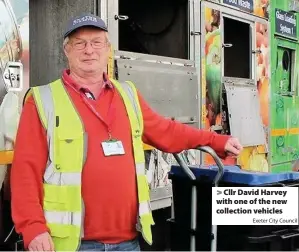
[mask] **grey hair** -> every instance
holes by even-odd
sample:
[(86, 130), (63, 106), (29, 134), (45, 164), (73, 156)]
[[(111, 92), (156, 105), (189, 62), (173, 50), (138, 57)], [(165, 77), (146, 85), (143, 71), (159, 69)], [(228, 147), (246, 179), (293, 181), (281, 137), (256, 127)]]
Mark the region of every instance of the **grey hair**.
[(63, 47), (64, 47), (68, 44), (69, 40), (69, 36), (68, 36), (64, 39), (63, 43)]

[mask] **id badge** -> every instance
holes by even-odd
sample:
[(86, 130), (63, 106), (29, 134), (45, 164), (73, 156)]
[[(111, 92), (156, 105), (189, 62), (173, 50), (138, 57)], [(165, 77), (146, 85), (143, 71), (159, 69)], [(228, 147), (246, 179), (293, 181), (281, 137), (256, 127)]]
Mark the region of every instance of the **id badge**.
[(102, 146), (103, 150), (105, 156), (122, 155), (126, 154), (125, 153), (123, 145), (121, 141), (117, 140), (110, 140), (108, 141), (102, 142)]

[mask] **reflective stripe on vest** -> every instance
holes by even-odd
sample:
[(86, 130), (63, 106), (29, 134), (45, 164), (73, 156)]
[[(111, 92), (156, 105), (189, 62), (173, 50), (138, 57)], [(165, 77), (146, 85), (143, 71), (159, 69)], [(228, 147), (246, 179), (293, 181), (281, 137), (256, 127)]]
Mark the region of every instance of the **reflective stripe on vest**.
[[(79, 226), (81, 222), (81, 214), (77, 213), (70, 212), (66, 212), (48, 211), (44, 211), (45, 217), (48, 223), (71, 225), (77, 225)], [(140, 204), (140, 211), (141, 215), (148, 214), (150, 213), (149, 210), (147, 203), (148, 202), (144, 202)]]
[[(44, 199), (43, 204), (45, 216), (47, 224), (50, 229), (56, 251), (66, 251), (64, 250), (74, 251), (78, 249), (80, 245), (80, 240), (84, 235), (82, 226), (84, 213), (84, 204), (81, 195), (81, 172), (86, 159), (87, 139), (81, 120), (68, 96), (68, 95), (60, 81), (56, 81), (48, 85), (33, 88), (33, 94), (38, 110), (40, 118), (46, 130), (49, 153), (47, 165), (44, 175)], [(70, 219), (68, 217), (72, 217), (76, 216), (76, 218)]]
[(145, 159), (144, 155), (142, 138), (143, 130), (143, 119), (140, 104), (139, 105), (137, 91), (133, 83), (128, 81), (123, 83), (120, 83), (114, 80), (111, 80), (115, 87), (117, 88), (121, 95), (125, 104), (129, 117), (131, 125), (131, 129), (133, 145), (133, 151), (134, 155), (136, 172), (137, 176), (138, 197), (139, 203), (139, 218), (137, 223), (136, 228), (142, 233), (143, 237), (148, 244), (152, 244), (152, 236), (151, 227), (154, 223), (151, 212), (150, 205), (150, 198), (149, 187), (147, 182), (147, 178), (145, 172)]
[[(81, 194), (81, 173), (86, 159), (87, 151), (87, 136), (84, 130), (84, 126), (63, 85), (60, 79), (47, 85), (33, 88), (33, 94), (38, 110), (40, 118), (46, 130), (49, 150), (49, 156), (46, 169), (44, 175), (44, 190), (45, 194), (44, 203), (44, 212), (47, 223), (50, 228), (56, 250), (77, 250), (79, 246), (80, 237), (84, 236), (82, 225), (84, 214), (84, 206)], [(132, 139), (136, 169), (139, 205), (139, 214), (136, 227), (142, 234), (147, 243), (152, 244), (152, 240), (151, 227), (154, 223), (150, 207), (150, 199), (149, 189), (145, 172), (145, 163), (142, 140), (143, 126), (143, 120), (136, 90), (132, 82), (122, 83), (112, 80), (113, 84), (117, 89), (122, 97), (128, 113), (130, 121), (132, 133)]]

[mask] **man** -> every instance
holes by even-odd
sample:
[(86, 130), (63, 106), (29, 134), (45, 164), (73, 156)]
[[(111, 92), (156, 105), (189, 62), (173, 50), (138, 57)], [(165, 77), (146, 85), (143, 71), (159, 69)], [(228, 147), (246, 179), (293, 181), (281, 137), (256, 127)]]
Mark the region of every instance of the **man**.
[(91, 15), (84, 15), (71, 20), (64, 36), (64, 50), (70, 68), (64, 71), (61, 79), (44, 86), (33, 88), (32, 96), (27, 99), (22, 112), (17, 136), (11, 177), (12, 197), (12, 214), (17, 232), (22, 234), (26, 248), (32, 251), (87, 250), (139, 250), (137, 239), (137, 228), (141, 232), (145, 240), (151, 245), (152, 240), (150, 228), (153, 222), (149, 204), (149, 195), (145, 177), (142, 143), (151, 145), (163, 151), (173, 153), (203, 145), (210, 145), (222, 158), (229, 154), (238, 156), (242, 148), (237, 139), (197, 129), (163, 118), (152, 110), (131, 83), (120, 83), (107, 77), (106, 73), (109, 50), (108, 30), (104, 22), (98, 17)]

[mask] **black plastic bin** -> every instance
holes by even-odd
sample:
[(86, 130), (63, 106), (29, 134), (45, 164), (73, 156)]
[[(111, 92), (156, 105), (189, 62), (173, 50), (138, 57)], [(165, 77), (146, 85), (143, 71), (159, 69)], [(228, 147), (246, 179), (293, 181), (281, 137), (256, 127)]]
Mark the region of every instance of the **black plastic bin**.
[[(201, 251), (206, 251), (211, 249), (211, 244), (212, 234), (211, 230), (212, 222), (212, 194), (213, 180), (218, 171), (218, 167), (205, 167), (201, 168), (189, 167), (196, 179), (193, 183), (180, 166), (172, 166), (169, 177), (172, 181), (173, 189), (173, 201), (175, 218), (169, 221), (171, 232), (171, 250), (190, 250), (190, 237), (191, 233), (190, 229), (191, 215), (191, 186), (195, 183), (197, 190), (197, 213), (196, 246), (196, 250)], [(289, 225), (281, 226), (276, 225), (270, 226), (265, 225), (247, 226), (225, 226), (219, 225), (217, 235), (217, 251), (276, 251), (295, 250), (299, 239), (298, 225), (293, 226)], [(262, 187), (299, 186), (299, 173), (278, 173), (280, 174), (251, 172), (242, 170), (237, 166), (225, 166), (223, 176), (219, 183), (218, 187), (248, 187), (257, 186)]]

